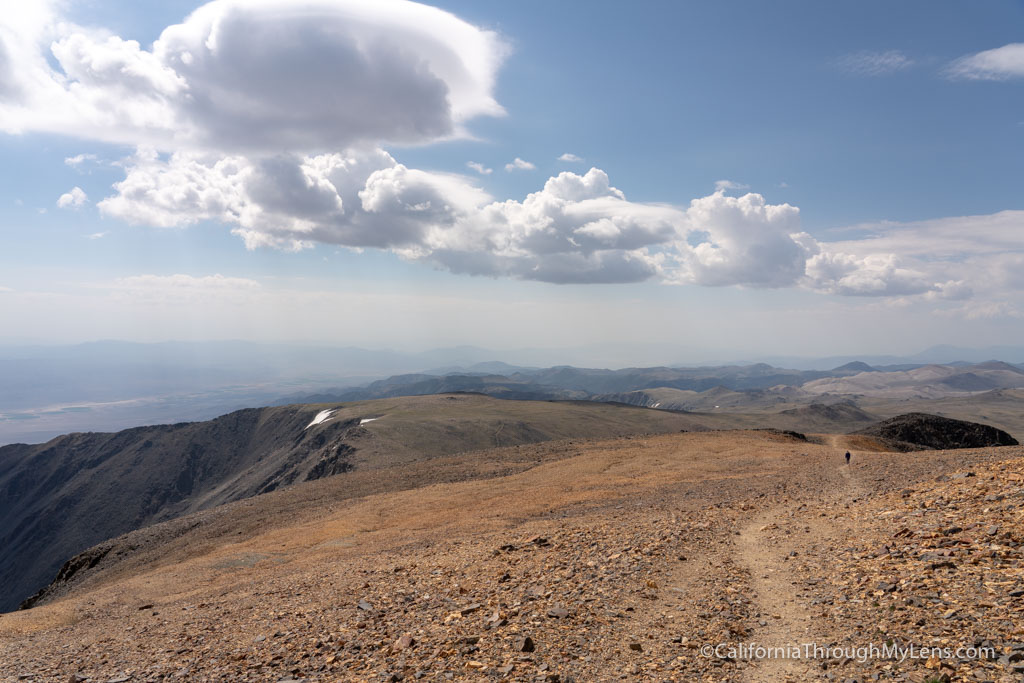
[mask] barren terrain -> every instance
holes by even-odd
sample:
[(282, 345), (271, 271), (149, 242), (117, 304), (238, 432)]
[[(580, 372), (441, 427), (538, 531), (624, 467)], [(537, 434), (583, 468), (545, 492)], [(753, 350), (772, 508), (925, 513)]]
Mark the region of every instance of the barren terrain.
[[(0, 616), (0, 669), (9, 680), (290, 680), (675, 680), (679, 681), (884, 680), (1020, 681), (1022, 627), (1021, 506), (1024, 501), (1024, 449), (1017, 447), (905, 454), (874, 452), (871, 440), (824, 436), (816, 444), (775, 432), (706, 432), (519, 446), (459, 456), (458, 476), (402, 490), (342, 498), (332, 486), (351, 474), (301, 485), (217, 509), (217, 518), (190, 531), (151, 540), (48, 605)], [(811, 642), (830, 647), (861, 647), (893, 641), (924, 646), (992, 645), (996, 660), (962, 657), (892, 660), (847, 658), (835, 650), (816, 658), (702, 657), (703, 645), (753, 643), (786, 646)], [(842, 464), (842, 451), (856, 445), (852, 466)], [(469, 463), (478, 463), (474, 478), (464, 479)]]

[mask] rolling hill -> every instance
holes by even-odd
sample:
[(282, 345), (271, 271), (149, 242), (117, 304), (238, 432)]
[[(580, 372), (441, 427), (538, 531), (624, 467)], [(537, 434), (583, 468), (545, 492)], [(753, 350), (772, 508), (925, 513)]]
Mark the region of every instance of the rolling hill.
[[(75, 433), (36, 445), (15, 444), (0, 448), (0, 546), (6, 550), (0, 557), (0, 610), (9, 610), (53, 578), (60, 566), (71, 556), (95, 544), (129, 531), (302, 482), (351, 471), (390, 470), (395, 465), (484, 448), (586, 436), (605, 436), (702, 428), (710, 421), (690, 416), (603, 404), (500, 401), (477, 395), (451, 395), (393, 399), (341, 405), (299, 405), (237, 411), (210, 421), (135, 428), (114, 433)], [(724, 424), (710, 417), (711, 426)]]

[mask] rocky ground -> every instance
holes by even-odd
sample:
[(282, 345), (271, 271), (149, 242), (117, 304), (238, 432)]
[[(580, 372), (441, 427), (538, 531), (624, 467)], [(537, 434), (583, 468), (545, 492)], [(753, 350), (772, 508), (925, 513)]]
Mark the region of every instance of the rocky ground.
[[(894, 454), (855, 450), (852, 466), (842, 464), (844, 437), (822, 438), (818, 444), (770, 431), (665, 435), (567, 444), (572, 452), (512, 474), (341, 501), (246, 538), (207, 539), (193, 554), (172, 557), (29, 611), (0, 616), (0, 669), (7, 680), (62, 681), (361, 681), (438, 680), (582, 681), (804, 681), (1021, 681), (1024, 643), (1024, 447)], [(993, 657), (978, 659), (965, 652), (902, 660), (858, 656), (858, 649), (891, 643), (904, 647), (992, 647)], [(829, 650), (821, 656), (759, 659), (739, 650), (752, 644), (777, 647), (814, 643)]]

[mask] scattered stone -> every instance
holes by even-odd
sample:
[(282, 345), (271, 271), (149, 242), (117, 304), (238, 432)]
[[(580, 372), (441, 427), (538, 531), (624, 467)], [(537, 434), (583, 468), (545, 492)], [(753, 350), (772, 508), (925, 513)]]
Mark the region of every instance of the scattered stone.
[[(1024, 670), (1024, 549), (1024, 458), (996, 464), (1003, 455), (973, 452), (899, 456), (864, 452), (848, 474), (816, 467), (816, 445), (804, 445), (799, 468), (780, 457), (755, 477), (730, 479), (729, 485), (679, 482), (594, 508), (551, 508), (516, 527), (505, 507), (498, 522), (479, 536), (445, 525), (442, 536), (400, 536), (400, 544), (364, 555), (346, 550), (344, 568), (293, 564), (278, 578), (272, 561), (260, 562), (258, 579), (243, 591), (226, 593), (223, 584), (197, 585), (187, 600), (204, 600), (202, 608), (162, 599), (161, 619), (137, 618), (122, 629), (99, 633), (109, 603), (75, 604), (86, 619), (47, 636), (46, 644), (2, 631), (0, 661), (16, 656), (14, 671), (34, 671), (38, 680), (65, 681), (75, 671), (99, 672), (98, 683), (119, 670), (132, 673), (131, 681), (254, 680), (512, 680), (576, 683), (621, 679), (694, 681), (768, 679), (761, 663), (700, 657), (698, 650), (705, 643), (767, 640), (761, 629), (809, 627), (819, 641), (845, 647), (892, 640), (902, 644), (992, 647), (998, 652), (990, 661), (815, 661), (814, 675), (833, 682), (962, 680), (1007, 683)], [(766, 564), (751, 568), (737, 554), (737, 528), (754, 531)], [(803, 623), (766, 598), (763, 577), (807, 616)], [(936, 469), (950, 471), (975, 468), (977, 477), (933, 481)], [(630, 468), (647, 457), (638, 438), (630, 442)], [(512, 533), (519, 545), (500, 545)], [(661, 468), (674, 459), (659, 454)], [(681, 438), (720, 438), (696, 433)]]
[(460, 614), (464, 616), (476, 612), (483, 606), (479, 603), (474, 603), (464, 607), (460, 610)]
[(395, 641), (392, 646), (394, 650), (404, 650), (413, 646), (416, 642), (412, 636), (408, 634), (404, 634)]
[(528, 636), (525, 636), (517, 641), (515, 648), (516, 651), (521, 652), (535, 652), (535, 644), (532, 638)]
[(936, 562), (929, 564), (928, 568), (931, 570), (946, 569), (955, 569), (957, 568), (956, 564), (948, 560)]

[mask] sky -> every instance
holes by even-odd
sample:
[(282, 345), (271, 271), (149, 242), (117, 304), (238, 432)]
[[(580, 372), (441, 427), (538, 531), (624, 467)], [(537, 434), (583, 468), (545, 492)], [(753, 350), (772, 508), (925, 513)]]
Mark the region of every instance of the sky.
[(137, 341), (236, 339), (418, 349), (463, 344), (499, 349), (600, 345), (622, 349), (623, 362), (644, 364), (644, 348), (678, 348), (679, 360), (711, 355), (815, 355), (909, 353), (940, 343), (972, 347), (1020, 343), (1024, 332), (1024, 2), (632, 2), (447, 2), (425, 5), (394, 0), (0, 1), (0, 342), (74, 343), (111, 338)]

